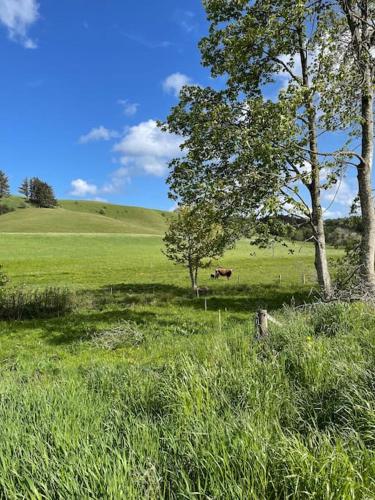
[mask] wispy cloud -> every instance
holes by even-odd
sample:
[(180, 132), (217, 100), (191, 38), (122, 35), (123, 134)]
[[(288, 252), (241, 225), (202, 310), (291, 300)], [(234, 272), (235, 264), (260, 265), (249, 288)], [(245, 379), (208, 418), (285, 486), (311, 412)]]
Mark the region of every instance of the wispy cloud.
[(172, 47), (173, 43), (167, 40), (159, 41), (150, 40), (144, 37), (127, 33), (123, 33), (124, 36), (128, 39), (146, 48), (150, 49), (167, 48)]
[(162, 85), (165, 92), (172, 94), (178, 97), (183, 86), (187, 85), (192, 84), (192, 79), (188, 76), (179, 72), (177, 72), (170, 75), (164, 80)]
[(122, 191), (125, 185), (130, 184), (131, 180), (128, 168), (122, 167), (118, 168), (118, 169), (111, 173), (109, 182), (104, 184), (100, 191), (103, 193), (109, 194), (118, 193)]
[(127, 116), (132, 116), (136, 114), (138, 110), (139, 104), (137, 103), (133, 103), (130, 101), (126, 99), (124, 100), (120, 99), (119, 101), (118, 99), (118, 104), (120, 104), (123, 110), (123, 113)]
[(21, 44), (26, 48), (31, 49), (35, 49), (37, 46), (37, 42), (28, 36), (28, 29), (39, 19), (39, 3), (35, 0), (0, 0), (0, 23), (4, 25), (8, 30), (8, 34), (10, 39)]
[(97, 127), (93, 129), (86, 134), (81, 136), (79, 139), (79, 143), (84, 144), (91, 142), (104, 141), (108, 141), (115, 138), (119, 138), (119, 133), (113, 130), (108, 129), (102, 126)]
[(196, 30), (197, 26), (196, 16), (195, 13), (189, 10), (185, 10), (177, 9), (175, 13), (174, 18), (177, 24), (188, 34)]

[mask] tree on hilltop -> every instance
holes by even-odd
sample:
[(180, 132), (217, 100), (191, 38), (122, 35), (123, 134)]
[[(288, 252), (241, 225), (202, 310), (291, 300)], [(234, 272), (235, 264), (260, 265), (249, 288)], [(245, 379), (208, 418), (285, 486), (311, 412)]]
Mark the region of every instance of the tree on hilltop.
[(10, 196), (10, 192), (8, 176), (2, 171), (0, 169), (0, 198), (2, 198)]
[(25, 200), (29, 200), (30, 192), (29, 179), (27, 178), (25, 178), (22, 183), (19, 189), (19, 192), (27, 199)]
[(52, 186), (43, 181), (35, 177), (29, 180), (29, 197), (28, 199), (30, 203), (40, 208), (49, 208), (56, 207), (57, 203)]

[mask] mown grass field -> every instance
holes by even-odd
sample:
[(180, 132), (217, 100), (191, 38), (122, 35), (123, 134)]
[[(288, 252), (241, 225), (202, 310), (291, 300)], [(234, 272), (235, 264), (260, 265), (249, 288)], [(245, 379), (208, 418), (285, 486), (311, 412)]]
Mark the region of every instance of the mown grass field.
[[(375, 394), (375, 318), (371, 308), (360, 305), (300, 309), (286, 308), (282, 304), (298, 305), (310, 300), (315, 283), (311, 245), (296, 246), (292, 256), (284, 246), (271, 250), (254, 250), (243, 240), (219, 262), (234, 269), (232, 281), (209, 281), (209, 269), (201, 272), (201, 283), (211, 288), (205, 313), (203, 297), (195, 298), (190, 291), (186, 270), (169, 264), (161, 252), (160, 235), (104, 234), (36, 234), (1, 234), (0, 260), (12, 280), (9, 286), (37, 287), (54, 286), (67, 287), (75, 293), (76, 308), (65, 316), (0, 322), (0, 498), (179, 498), (225, 499), (280, 498), (375, 498)], [(254, 340), (253, 313), (259, 306), (268, 308), (283, 324), (271, 326), (270, 338), (264, 342)], [(332, 258), (341, 251), (331, 250)]]

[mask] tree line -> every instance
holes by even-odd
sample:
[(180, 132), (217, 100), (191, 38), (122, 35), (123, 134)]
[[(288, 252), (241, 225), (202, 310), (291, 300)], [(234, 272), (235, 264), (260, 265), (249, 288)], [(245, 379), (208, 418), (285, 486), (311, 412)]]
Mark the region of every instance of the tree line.
[(209, 205), (217, 223), (226, 228), (235, 220), (251, 221), (254, 239), (269, 240), (272, 233), (269, 226), (281, 214), (290, 214), (303, 219), (309, 226), (315, 249), (315, 266), (319, 285), (325, 297), (330, 298), (334, 293), (326, 246), (326, 226), (321, 196), (329, 189), (337, 189), (350, 168), (356, 172), (361, 225), (361, 240), (358, 255), (357, 274), (365, 291), (375, 294), (375, 215), (371, 181), (374, 143), (375, 29), (375, 3), (371, 0), (252, 0), (203, 0), (209, 24), (208, 34), (199, 42), (202, 64), (210, 69), (212, 77), (225, 82), (220, 90), (210, 87), (187, 85), (181, 91), (178, 103), (161, 126), (163, 130), (183, 136), (182, 154), (170, 162), (169, 186), (171, 198), (193, 210), (202, 205)]
[[(53, 187), (44, 181), (36, 177), (29, 178), (31, 179), (25, 178), (18, 190), (24, 197), (27, 202), (37, 207), (44, 208), (51, 208), (57, 206), (57, 200), (54, 193)], [(0, 170), (0, 199), (6, 198), (10, 196), (10, 190), (9, 179), (5, 172)]]

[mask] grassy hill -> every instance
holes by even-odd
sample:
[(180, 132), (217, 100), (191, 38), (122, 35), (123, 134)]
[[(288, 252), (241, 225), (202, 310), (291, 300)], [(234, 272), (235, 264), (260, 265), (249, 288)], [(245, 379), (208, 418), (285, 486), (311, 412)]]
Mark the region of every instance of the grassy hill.
[(65, 200), (59, 202), (59, 207), (55, 209), (42, 209), (31, 207), (18, 197), (11, 197), (4, 202), (13, 211), (0, 216), (0, 232), (11, 233), (118, 233), (147, 234), (163, 234), (167, 226), (167, 221), (170, 214), (162, 211), (126, 206), (114, 205), (102, 202)]

